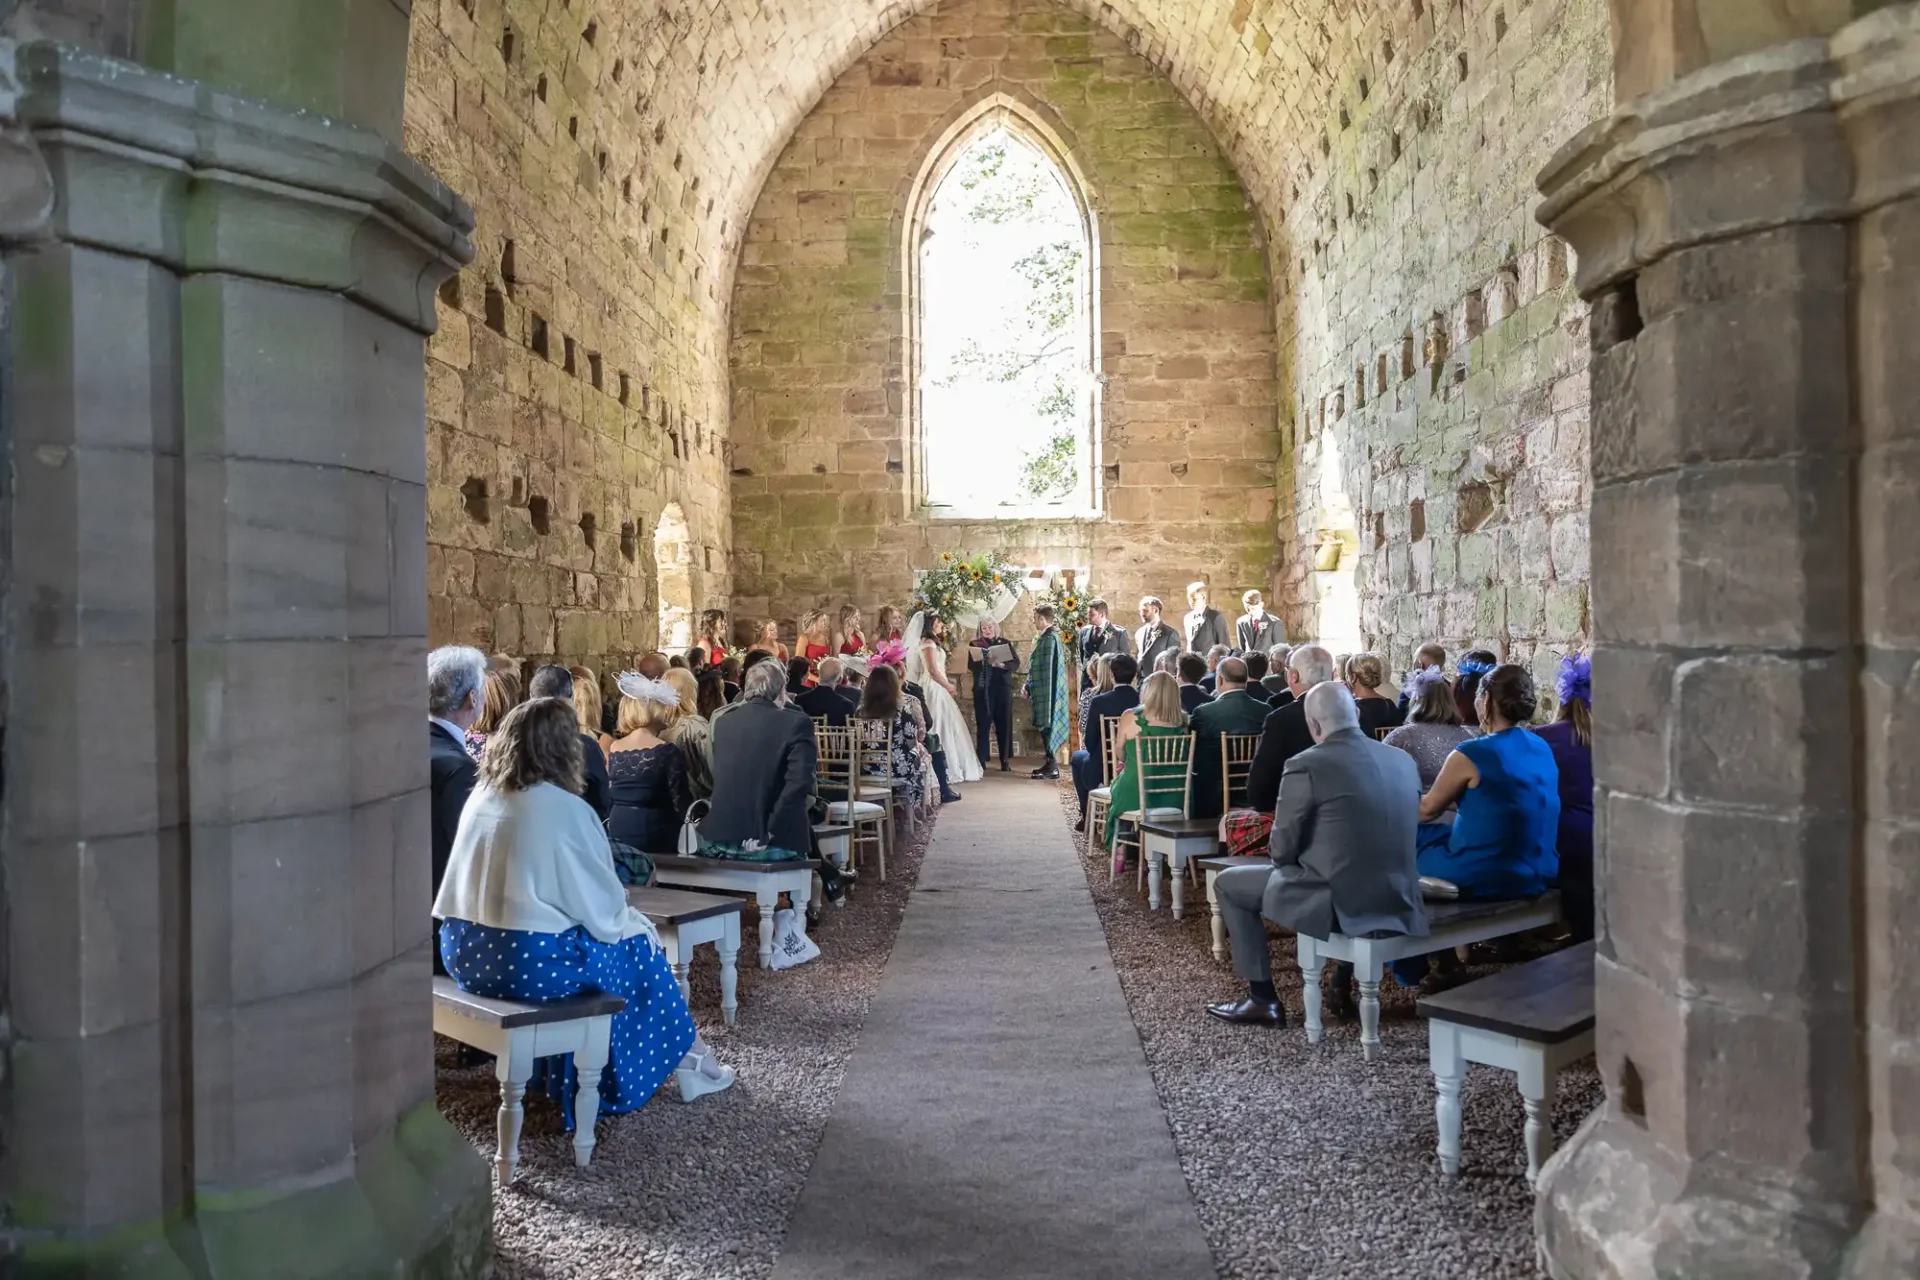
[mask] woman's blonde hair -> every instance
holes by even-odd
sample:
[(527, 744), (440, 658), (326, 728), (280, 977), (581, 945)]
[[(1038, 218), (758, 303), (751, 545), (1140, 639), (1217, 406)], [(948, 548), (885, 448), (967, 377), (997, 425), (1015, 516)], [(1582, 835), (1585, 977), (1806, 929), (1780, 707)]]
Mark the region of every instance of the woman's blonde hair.
[(1184, 723), (1185, 719), (1178, 682), (1174, 676), (1165, 672), (1156, 672), (1149, 676), (1142, 687), (1141, 706), (1148, 719), (1162, 726), (1174, 726)]
[(860, 617), (862, 612), (858, 605), (846, 604), (838, 610), (838, 626), (843, 636), (851, 637), (852, 631), (849, 626), (853, 621)]
[(1346, 674), (1350, 683), (1359, 685), (1369, 691), (1377, 691), (1385, 680), (1385, 665), (1379, 655), (1369, 652), (1362, 652), (1349, 656), (1346, 665)]
[(498, 791), (523, 791), (542, 783), (552, 783), (578, 795), (584, 789), (583, 754), (575, 710), (569, 702), (556, 698), (539, 698), (512, 708), (490, 734), (477, 771), (482, 782)]
[(829, 616), (825, 610), (819, 609), (811, 609), (804, 614), (799, 629), (801, 635), (812, 635), (817, 627), (826, 628), (830, 621)]
[(622, 737), (644, 728), (658, 736), (664, 733), (678, 718), (678, 709), (656, 702), (622, 695), (616, 717), (616, 735)]
[(1116, 686), (1111, 667), (1111, 655), (1103, 653), (1096, 656), (1094, 660), (1094, 685), (1097, 693), (1109, 692)]
[(572, 666), (567, 669), (573, 680), (573, 694), (572, 699), (580, 725), (580, 732), (594, 737), (602, 732), (603, 698), (597, 677), (593, 670), (584, 666)]
[(491, 666), (484, 677), (484, 706), (480, 716), (473, 725), (473, 732), (484, 734), (495, 732), (508, 714), (520, 701), (520, 684), (516, 674)]
[(670, 716), (662, 732), (670, 732), (685, 719), (697, 716), (697, 706), (699, 691), (699, 680), (688, 668), (670, 668), (663, 677), (664, 682), (673, 688), (679, 696), (679, 705), (669, 709)]

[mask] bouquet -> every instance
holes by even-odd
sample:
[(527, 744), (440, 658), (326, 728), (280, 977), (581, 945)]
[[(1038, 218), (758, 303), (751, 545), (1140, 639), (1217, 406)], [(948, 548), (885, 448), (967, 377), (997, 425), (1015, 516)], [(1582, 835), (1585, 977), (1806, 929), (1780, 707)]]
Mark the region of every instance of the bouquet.
[(1021, 570), (995, 551), (965, 558), (946, 551), (941, 555), (939, 567), (922, 575), (913, 594), (912, 608), (939, 618), (949, 628), (975, 625), (981, 618), (1003, 619), (1018, 599)]

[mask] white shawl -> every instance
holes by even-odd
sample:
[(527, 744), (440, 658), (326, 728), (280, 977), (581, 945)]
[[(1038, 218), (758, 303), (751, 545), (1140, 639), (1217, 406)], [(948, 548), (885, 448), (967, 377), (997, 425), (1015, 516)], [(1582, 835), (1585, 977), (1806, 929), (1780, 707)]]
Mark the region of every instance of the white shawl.
[(583, 800), (555, 784), (542, 783), (523, 791), (497, 791), (484, 785), (475, 788), (463, 810), (449, 860), (432, 912), (437, 919), (453, 918), (504, 930), (562, 933), (581, 925), (597, 940), (611, 944), (639, 934), (659, 947), (658, 934), (645, 915), (628, 905), (624, 889), (615, 872), (609, 842), (592, 808)]

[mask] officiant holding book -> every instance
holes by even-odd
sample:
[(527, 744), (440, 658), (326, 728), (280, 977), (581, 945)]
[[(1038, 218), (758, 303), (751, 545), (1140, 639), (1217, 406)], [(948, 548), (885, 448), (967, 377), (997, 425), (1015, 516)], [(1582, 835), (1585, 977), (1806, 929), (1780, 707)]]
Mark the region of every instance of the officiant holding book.
[(989, 726), (998, 740), (1002, 771), (1010, 771), (1013, 752), (1011, 678), (1020, 661), (1016, 647), (999, 635), (997, 624), (989, 619), (981, 621), (977, 634), (968, 649), (968, 668), (972, 676), (977, 752), (983, 768), (989, 761)]

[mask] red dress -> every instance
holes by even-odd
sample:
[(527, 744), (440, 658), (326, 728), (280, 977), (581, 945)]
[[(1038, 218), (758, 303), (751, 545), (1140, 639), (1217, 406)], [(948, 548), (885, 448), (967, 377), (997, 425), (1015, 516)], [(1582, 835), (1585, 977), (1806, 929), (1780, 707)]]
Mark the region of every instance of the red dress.
[(843, 656), (856, 654), (860, 652), (866, 647), (864, 638), (857, 632), (843, 641), (840, 652)]
[(830, 647), (823, 645), (816, 645), (809, 641), (805, 641), (802, 646), (802, 654), (808, 662), (810, 673), (805, 682), (808, 687), (816, 686), (817, 682), (815, 677), (821, 660), (831, 655)]

